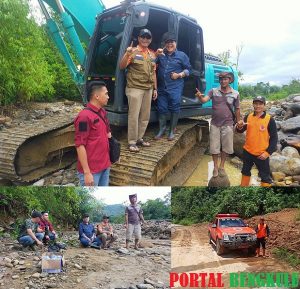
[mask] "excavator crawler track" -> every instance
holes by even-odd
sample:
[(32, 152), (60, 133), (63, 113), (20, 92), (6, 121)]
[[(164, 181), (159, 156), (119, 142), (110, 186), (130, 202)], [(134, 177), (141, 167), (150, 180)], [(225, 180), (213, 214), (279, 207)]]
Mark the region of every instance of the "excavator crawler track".
[(38, 121), (33, 125), (18, 126), (11, 129), (7, 129), (0, 132), (0, 177), (13, 181), (21, 183), (30, 183), (46, 175), (69, 165), (75, 161), (74, 136), (74, 125), (73, 127), (74, 114), (64, 114), (56, 117), (46, 117)]
[[(73, 127), (74, 114), (70, 113), (69, 115), (64, 114), (55, 118), (51, 117), (36, 121), (34, 125), (22, 126), (4, 130), (0, 132), (0, 177), (18, 184), (29, 184), (43, 177), (68, 166), (76, 161), (76, 151), (74, 145), (74, 125)], [(110, 185), (119, 186), (139, 185), (140, 186), (157, 185), (161, 184), (167, 175), (179, 164), (181, 159), (200, 141), (202, 146), (207, 146), (208, 142), (208, 124), (206, 121), (186, 119), (188, 120), (181, 120), (178, 125), (174, 140), (168, 141), (166, 136), (160, 140), (156, 141), (153, 138), (157, 130), (157, 126), (153, 126), (148, 128), (145, 138), (151, 142), (151, 146), (141, 148), (139, 152), (135, 153), (128, 150), (127, 137), (125, 133), (119, 139), (121, 143), (121, 155), (120, 162), (112, 165), (110, 177)]]

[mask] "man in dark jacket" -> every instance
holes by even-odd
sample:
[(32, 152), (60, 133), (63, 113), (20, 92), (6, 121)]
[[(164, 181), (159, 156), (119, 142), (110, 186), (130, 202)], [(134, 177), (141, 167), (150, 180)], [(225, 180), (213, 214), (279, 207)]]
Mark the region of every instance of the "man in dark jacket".
[(174, 132), (179, 118), (181, 99), (184, 86), (184, 79), (189, 76), (191, 69), (189, 58), (184, 52), (177, 50), (176, 37), (173, 33), (166, 32), (163, 36), (163, 41), (165, 46), (161, 54), (158, 49), (157, 66), (158, 73), (157, 74), (158, 95), (157, 100), (157, 107), (159, 114), (159, 131), (155, 138), (156, 139), (161, 139), (165, 132), (168, 113), (171, 112), (170, 127), (168, 138), (170, 141), (174, 139)]

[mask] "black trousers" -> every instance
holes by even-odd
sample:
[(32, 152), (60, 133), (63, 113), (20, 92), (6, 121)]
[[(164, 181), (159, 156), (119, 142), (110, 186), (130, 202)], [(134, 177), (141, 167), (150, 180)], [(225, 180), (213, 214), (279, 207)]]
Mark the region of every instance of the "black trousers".
[(267, 183), (272, 183), (270, 167), (269, 162), (269, 158), (262, 160), (259, 159), (255, 156), (249, 153), (245, 150), (243, 152), (243, 161), (242, 174), (246, 176), (251, 176), (251, 170), (254, 164), (255, 164), (259, 172), (259, 176), (260, 176), (262, 182)]
[(259, 250), (260, 247), (260, 243), (261, 244), (263, 249), (267, 248), (266, 247), (266, 244), (265, 237), (261, 238), (257, 238), (256, 245), (256, 246)]

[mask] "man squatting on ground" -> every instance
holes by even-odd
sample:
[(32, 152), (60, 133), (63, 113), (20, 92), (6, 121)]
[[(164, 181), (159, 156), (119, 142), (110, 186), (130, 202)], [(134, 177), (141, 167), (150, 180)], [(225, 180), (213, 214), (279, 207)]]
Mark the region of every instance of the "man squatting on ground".
[(18, 242), (24, 246), (24, 247), (28, 247), (29, 246), (33, 249), (34, 249), (34, 245), (42, 246), (43, 245), (42, 240), (44, 238), (44, 234), (42, 230), (39, 226), (39, 222), (40, 222), (42, 216), (40, 212), (36, 211), (33, 211), (30, 219), (26, 219), (22, 225), (20, 226), (20, 230), (18, 238)]
[(129, 247), (129, 243), (132, 237), (132, 235), (134, 235), (135, 241), (135, 249), (138, 249), (139, 245), (139, 242), (141, 238), (141, 226), (144, 222), (143, 212), (141, 207), (137, 204), (137, 195), (135, 194), (131, 194), (133, 195), (129, 195), (130, 205), (126, 207), (125, 212), (125, 216), (126, 238), (126, 246), (127, 250)]
[(84, 214), (83, 217), (83, 222), (80, 223), (79, 228), (79, 239), (81, 244), (85, 247), (94, 247), (98, 249), (99, 249), (101, 244), (101, 239), (100, 241), (99, 237), (96, 237), (95, 228), (93, 224), (89, 223), (89, 216), (88, 214)]
[(268, 225), (264, 222), (264, 217), (261, 217), (260, 219), (260, 223), (256, 226), (255, 230), (257, 234), (257, 245), (256, 256), (258, 257), (262, 256), (260, 254), (260, 244), (262, 245), (263, 251), (263, 257), (266, 257), (265, 250), (266, 252), (266, 240), (269, 238), (270, 232)]
[(42, 217), (41, 218), (40, 222), (38, 224), (44, 234), (44, 238), (43, 240), (46, 244), (49, 240), (54, 241), (57, 237), (57, 235), (52, 224), (49, 220), (49, 213), (47, 212), (41, 212)]
[[(223, 72), (219, 74), (220, 87), (214, 88), (209, 91), (207, 96), (205, 96), (197, 89), (196, 95), (202, 103), (212, 100), (212, 116), (210, 128), (210, 152), (211, 152), (214, 164), (213, 177), (221, 176), (225, 176), (224, 166), (228, 154), (233, 154), (233, 128), (234, 122), (233, 115), (238, 123), (240, 120), (240, 99), (238, 91), (231, 88), (230, 85), (234, 80), (234, 75), (230, 72)], [(221, 161), (219, 167), (218, 161), (219, 155), (221, 152)]]
[[(113, 232), (113, 228), (111, 224), (109, 222), (109, 217), (105, 215), (104, 214), (102, 222), (97, 226), (97, 235), (100, 239), (102, 244), (101, 247), (101, 248), (105, 249), (109, 248), (112, 243), (117, 240), (118, 236)], [(107, 242), (108, 240), (108, 244)]]
[(266, 187), (271, 186), (272, 182), (269, 161), (269, 156), (277, 150), (277, 142), (278, 140), (277, 129), (275, 121), (270, 115), (265, 112), (265, 107), (266, 101), (264, 97), (260, 96), (256, 96), (253, 100), (254, 112), (247, 115), (243, 118), (245, 119), (238, 122), (235, 130), (240, 133), (246, 132), (246, 139), (243, 152), (243, 162), (242, 173), (241, 186), (249, 186), (251, 174), (251, 170), (254, 164), (255, 164), (259, 172), (259, 175), (261, 179), (261, 186)]
[(109, 182), (109, 177), (111, 164), (109, 154), (109, 138), (111, 137), (111, 133), (106, 111), (105, 111), (104, 107), (107, 103), (109, 98), (107, 89), (104, 82), (99, 81), (95, 81), (90, 84), (88, 91), (88, 102), (87, 107), (80, 112), (74, 121), (75, 129), (75, 142), (78, 158), (77, 166), (78, 174), (81, 186), (108, 186)]

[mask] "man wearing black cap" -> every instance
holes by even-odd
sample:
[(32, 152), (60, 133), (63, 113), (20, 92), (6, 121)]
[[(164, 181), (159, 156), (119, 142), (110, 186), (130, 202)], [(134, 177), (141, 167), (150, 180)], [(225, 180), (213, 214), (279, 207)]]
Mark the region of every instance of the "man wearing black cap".
[(38, 224), (40, 221), (42, 216), (40, 212), (36, 211), (33, 211), (30, 219), (26, 219), (22, 225), (21, 224), (18, 239), (19, 243), (23, 245), (25, 247), (31, 247), (34, 251), (34, 246), (36, 243), (39, 247), (43, 245), (42, 240), (44, 236), (44, 234)]
[(156, 63), (156, 56), (154, 52), (148, 48), (152, 40), (152, 33), (147, 29), (141, 29), (138, 38), (138, 43), (137, 47), (133, 47), (133, 41), (127, 49), (119, 65), (121, 70), (127, 68), (126, 79), (127, 77), (127, 83), (125, 92), (127, 96), (129, 109), (128, 114), (128, 138), (129, 150), (132, 152), (138, 152), (139, 150), (138, 146), (145, 147), (149, 147), (151, 144), (143, 139), (150, 118), (151, 100), (157, 98)]
[(129, 246), (129, 243), (132, 237), (133, 234), (135, 238), (135, 249), (138, 250), (139, 244), (139, 242), (141, 238), (141, 224), (144, 223), (144, 220), (142, 208), (137, 204), (137, 195), (135, 194), (131, 194), (133, 195), (129, 195), (130, 205), (126, 207), (125, 212), (125, 216), (126, 238), (126, 247), (128, 250)]
[[(113, 232), (113, 228), (112, 226), (109, 222), (109, 216), (105, 215), (104, 215), (102, 219), (103, 219), (101, 223), (97, 226), (97, 234), (100, 239), (102, 242), (102, 248), (105, 249), (109, 248), (112, 243), (117, 240), (117, 235)], [(108, 243), (106, 242), (109, 241)]]
[(88, 89), (88, 99), (89, 101), (86, 108), (79, 113), (74, 122), (75, 130), (75, 145), (78, 157), (77, 168), (80, 184), (82, 186), (108, 186), (109, 182), (109, 177), (111, 164), (109, 154), (109, 138), (111, 137), (111, 133), (106, 111), (105, 111), (104, 107), (107, 103), (109, 98), (108, 91), (104, 82), (100, 81), (95, 81), (90, 83)]
[[(179, 117), (182, 93), (184, 86), (184, 78), (189, 76), (191, 69), (189, 58), (184, 52), (177, 50), (176, 37), (173, 33), (166, 32), (163, 36), (163, 42), (165, 46), (162, 53), (159, 53), (157, 58), (158, 72), (157, 80), (158, 86), (157, 108), (159, 113), (159, 131), (155, 138), (157, 140), (162, 138), (165, 132), (168, 113), (171, 112), (170, 123), (170, 127), (168, 135), (168, 140), (173, 140), (175, 136), (174, 133)], [(161, 52), (160, 48), (157, 52)]]
[(89, 222), (89, 216), (88, 214), (84, 214), (82, 223), (80, 223), (79, 228), (79, 240), (83, 247), (91, 247), (95, 248), (100, 249), (101, 240), (97, 237), (96, 236), (95, 229), (94, 225)]
[[(212, 116), (210, 128), (210, 151), (214, 164), (213, 177), (224, 177), (226, 173), (224, 168), (226, 159), (229, 154), (233, 154), (233, 127), (235, 119), (238, 123), (240, 119), (240, 99), (238, 91), (231, 88), (230, 84), (234, 82), (234, 73), (225, 71), (218, 74), (220, 85), (218, 88), (211, 89), (206, 96), (197, 89), (196, 95), (202, 104), (212, 99)], [(219, 155), (222, 157), (219, 165)]]
[(255, 164), (259, 172), (261, 179), (261, 186), (267, 187), (270, 186), (272, 182), (269, 161), (269, 156), (276, 151), (278, 138), (276, 124), (274, 119), (270, 115), (265, 112), (266, 99), (262, 96), (256, 96), (253, 101), (254, 112), (245, 116), (244, 120), (238, 121), (236, 128), (237, 132), (241, 133), (246, 131), (246, 139), (243, 154), (243, 162), (241, 186), (250, 186), (251, 168)]

